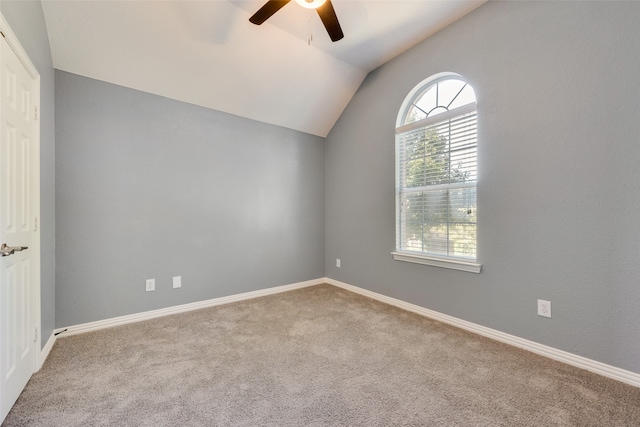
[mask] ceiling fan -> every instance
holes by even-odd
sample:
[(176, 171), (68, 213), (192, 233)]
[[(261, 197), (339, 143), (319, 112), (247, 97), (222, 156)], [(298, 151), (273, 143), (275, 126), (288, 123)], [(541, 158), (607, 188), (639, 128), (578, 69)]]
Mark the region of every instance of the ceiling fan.
[[(330, 0), (294, 0), (305, 8), (316, 9), (317, 12), (332, 41), (335, 42), (343, 38), (344, 36), (335, 11)], [(253, 24), (260, 25), (288, 3), (291, 0), (269, 0), (249, 19)]]

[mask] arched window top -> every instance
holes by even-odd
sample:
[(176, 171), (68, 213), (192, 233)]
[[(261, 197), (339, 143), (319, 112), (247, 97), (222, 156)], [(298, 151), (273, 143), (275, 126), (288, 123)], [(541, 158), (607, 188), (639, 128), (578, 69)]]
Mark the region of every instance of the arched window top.
[(471, 86), (459, 75), (452, 73), (441, 73), (422, 82), (415, 87), (406, 99), (397, 121), (397, 127), (432, 117), (476, 102), (475, 92)]

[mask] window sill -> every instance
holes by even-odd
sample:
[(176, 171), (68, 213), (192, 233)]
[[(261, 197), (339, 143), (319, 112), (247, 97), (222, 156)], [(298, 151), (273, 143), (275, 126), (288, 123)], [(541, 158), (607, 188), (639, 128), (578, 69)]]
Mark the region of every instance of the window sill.
[(468, 261), (450, 259), (424, 255), (421, 255), (403, 252), (392, 252), (394, 260), (408, 262), (457, 270), (475, 273), (480, 273), (482, 265)]

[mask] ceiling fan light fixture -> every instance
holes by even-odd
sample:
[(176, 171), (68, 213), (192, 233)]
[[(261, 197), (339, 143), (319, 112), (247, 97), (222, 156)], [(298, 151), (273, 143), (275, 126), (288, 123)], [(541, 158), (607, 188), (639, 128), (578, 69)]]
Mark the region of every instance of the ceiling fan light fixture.
[(297, 3), (303, 7), (310, 9), (316, 9), (321, 6), (327, 1), (325, 0), (295, 0)]
[[(344, 35), (334, 8), (332, 4), (331, 0), (294, 0), (303, 7), (310, 9), (315, 9), (332, 41), (335, 42), (342, 39)], [(260, 25), (268, 19), (292, 0), (268, 0), (255, 14), (250, 17), (249, 21), (256, 25)]]

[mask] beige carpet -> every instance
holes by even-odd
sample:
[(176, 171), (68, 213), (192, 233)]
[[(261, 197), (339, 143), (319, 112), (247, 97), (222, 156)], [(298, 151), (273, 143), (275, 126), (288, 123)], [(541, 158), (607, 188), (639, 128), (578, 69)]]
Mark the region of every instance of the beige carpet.
[(551, 426), (640, 426), (640, 389), (526, 352), (328, 285), (323, 285), (80, 335), (59, 338), (42, 370), (34, 375), (3, 425), (10, 426)]

